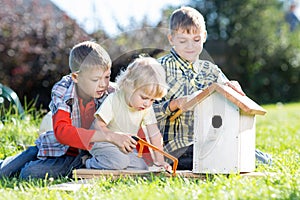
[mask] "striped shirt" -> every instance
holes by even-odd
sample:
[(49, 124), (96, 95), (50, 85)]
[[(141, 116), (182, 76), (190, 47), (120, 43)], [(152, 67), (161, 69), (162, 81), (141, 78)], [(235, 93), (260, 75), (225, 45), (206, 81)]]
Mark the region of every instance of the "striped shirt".
[(174, 49), (171, 49), (170, 53), (158, 59), (166, 71), (167, 82), (170, 88), (166, 96), (159, 101), (154, 102), (153, 106), (157, 117), (159, 129), (163, 135), (164, 147), (167, 152), (171, 152), (180, 148), (189, 146), (193, 144), (193, 124), (194, 118), (193, 111), (187, 111), (182, 114), (172, 122), (168, 119), (177, 111), (171, 112), (169, 106), (170, 101), (179, 97), (193, 94), (193, 93), (206, 88), (214, 82), (223, 83), (227, 82), (228, 80), (221, 70), (214, 64), (209, 61), (202, 60), (198, 60), (193, 63), (184, 60), (176, 53)]

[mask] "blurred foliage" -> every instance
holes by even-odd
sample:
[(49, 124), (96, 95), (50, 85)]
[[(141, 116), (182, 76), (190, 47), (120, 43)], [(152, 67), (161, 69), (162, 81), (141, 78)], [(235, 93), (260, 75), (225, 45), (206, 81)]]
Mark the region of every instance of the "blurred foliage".
[[(232, 0), (228, 1), (218, 0), (195, 0), (190, 2), (191, 6), (199, 10), (205, 17), (207, 23), (208, 39), (207, 43), (219, 43), (224, 44), (222, 53), (225, 57), (225, 61), (221, 67), (228, 78), (238, 80), (248, 95), (249, 96), (261, 103), (265, 103), (297, 101), (300, 99), (300, 54), (300, 32), (299, 27), (295, 32), (290, 32), (287, 24), (284, 20), (284, 12), (282, 2), (277, 0), (269, 0), (265, 1), (253, 0)], [(214, 50), (208, 52), (213, 56)], [(216, 60), (217, 65), (219, 60)]]
[(49, 1), (31, 0), (0, 0), (0, 54), (1, 58), (0, 63), (0, 82), (4, 85), (11, 87), (17, 93), (20, 98), (21, 102), (24, 102), (24, 98), (37, 100), (37, 106), (42, 105), (47, 108), (50, 98), (50, 94), (53, 84), (59, 80), (63, 74), (69, 73), (68, 60), (68, 55), (70, 50), (76, 43), (90, 38), (75, 22), (67, 16)]
[[(167, 36), (169, 18), (175, 7), (167, 7), (162, 12), (161, 21), (156, 24), (151, 24), (149, 20), (145, 17), (140, 23), (131, 18), (131, 25), (124, 27), (118, 25), (121, 34), (110, 36), (103, 29), (89, 35), (78, 26), (76, 22), (59, 9), (49, 0), (0, 0), (0, 82), (12, 88), (18, 95), (23, 104), (25, 97), (29, 100), (35, 99), (37, 106), (47, 108), (50, 100), (51, 87), (64, 75), (69, 73), (68, 62), (68, 55), (72, 46), (84, 40), (95, 40), (107, 50), (113, 61), (111, 81), (113, 81), (120, 71), (124, 69), (133, 59), (141, 54), (158, 57), (170, 49)], [(290, 32), (284, 20), (284, 12), (280, 1), (276, 0), (259, 1), (255, 0), (247, 0), (243, 1), (235, 0), (226, 1), (218, 0), (192, 0), (189, 4), (200, 11), (205, 16), (208, 33), (208, 39), (204, 46), (205, 50), (201, 57), (212, 61), (219, 65), (229, 79), (239, 81), (247, 95), (259, 103), (265, 103), (298, 101), (300, 97), (299, 89), (300, 55), (300, 38), (299, 30)]]
[(91, 36), (106, 49), (111, 57), (112, 61), (112, 71), (111, 80), (114, 81), (116, 76), (118, 75), (120, 71), (125, 69), (132, 60), (140, 55), (149, 55), (155, 57), (160, 53), (166, 51), (164, 50), (169, 50), (170, 47), (166, 36), (168, 29), (160, 23), (154, 26), (149, 26), (150, 22), (145, 17), (141, 23), (136, 23), (135, 19), (131, 19), (131, 25), (126, 27), (122, 27), (121, 25), (117, 25), (121, 33), (115, 36), (108, 38), (103, 38), (103, 31), (96, 32)]

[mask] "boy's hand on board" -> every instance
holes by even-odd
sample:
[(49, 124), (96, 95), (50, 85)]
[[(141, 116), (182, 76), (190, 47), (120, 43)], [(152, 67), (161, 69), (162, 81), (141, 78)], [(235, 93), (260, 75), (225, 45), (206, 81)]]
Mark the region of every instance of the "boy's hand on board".
[(170, 102), (169, 108), (172, 112), (178, 110), (176, 109), (181, 109), (185, 104), (188, 100), (188, 96), (181, 96), (183, 97), (179, 97), (175, 99)]
[(227, 82), (224, 84), (230, 87), (237, 92), (243, 96), (245, 96), (245, 94), (242, 89), (239, 83), (237, 82), (239, 81), (235, 81), (234, 80)]

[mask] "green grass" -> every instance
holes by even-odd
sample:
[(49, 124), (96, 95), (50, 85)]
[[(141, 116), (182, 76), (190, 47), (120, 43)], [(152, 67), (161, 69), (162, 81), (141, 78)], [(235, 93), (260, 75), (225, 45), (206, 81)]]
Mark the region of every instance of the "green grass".
[[(300, 199), (300, 179), (299, 158), (300, 152), (299, 148), (300, 140), (300, 103), (292, 103), (288, 104), (267, 105), (263, 106), (268, 112), (265, 116), (257, 116), (257, 128), (256, 147), (262, 151), (270, 153), (273, 158), (273, 163), (271, 166), (258, 164), (256, 171), (263, 172), (274, 172), (275, 176), (257, 177), (242, 177), (238, 175), (217, 175), (204, 180), (196, 179), (189, 179), (177, 177), (154, 176), (146, 177), (112, 179), (108, 178), (103, 178), (95, 179), (89, 182), (90, 186), (84, 187), (74, 191), (52, 190), (49, 186), (70, 181), (69, 179), (63, 178), (55, 180), (48, 178), (41, 180), (21, 181), (16, 178), (0, 180), (0, 199), (85, 199), (156, 199), (224, 199)], [(6, 121), (0, 132), (1, 147), (0, 148), (0, 159), (18, 152), (22, 150), (23, 146), (33, 144), (37, 136), (38, 126), (40, 122), (39, 114), (34, 117), (30, 113), (31, 119), (19, 120), (17, 116), (9, 116)]]

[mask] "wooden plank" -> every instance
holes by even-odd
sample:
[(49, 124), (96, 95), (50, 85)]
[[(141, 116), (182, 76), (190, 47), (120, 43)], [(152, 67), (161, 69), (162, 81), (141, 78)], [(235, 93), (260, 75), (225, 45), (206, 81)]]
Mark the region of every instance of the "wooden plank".
[(77, 169), (73, 171), (73, 178), (84, 178), (103, 177), (114, 177), (139, 176), (148, 176), (152, 174), (158, 174), (162, 173), (162, 171), (158, 171), (140, 170), (134, 170), (136, 171), (128, 170), (106, 170), (88, 169)]
[[(109, 177), (113, 178), (128, 177), (144, 176), (157, 175), (162, 175), (168, 177), (172, 177), (172, 174), (169, 173), (164, 171), (158, 171), (138, 170), (133, 171), (129, 170), (107, 170), (87, 169), (78, 169), (73, 171), (73, 178), (82, 179), (87, 179), (101, 177)], [(192, 173), (192, 171), (185, 170), (181, 170), (176, 172), (176, 177), (191, 178), (204, 178), (207, 176), (203, 174), (196, 174)]]
[[(159, 171), (137, 170), (133, 171), (129, 170), (108, 170), (86, 169), (78, 169), (73, 171), (73, 178), (78, 179), (88, 179), (104, 177), (116, 178), (127, 177), (145, 176), (156, 175), (163, 175), (167, 177), (172, 177), (172, 175), (171, 174), (164, 171)], [(205, 179), (210, 176), (216, 175), (218, 174), (207, 174), (193, 173), (192, 171), (188, 170), (177, 170), (176, 175), (175, 177), (190, 178)], [(235, 175), (239, 175), (243, 177), (261, 177), (272, 176), (276, 173), (262, 172), (242, 172), (244, 173), (237, 174)]]
[[(139, 175), (148, 174), (152, 172), (148, 170), (133, 170), (135, 171), (129, 170), (107, 170), (89, 169), (77, 169), (73, 171), (73, 174), (82, 175), (86, 175), (84, 174), (91, 175)], [(161, 171), (156, 171), (159, 172)]]

